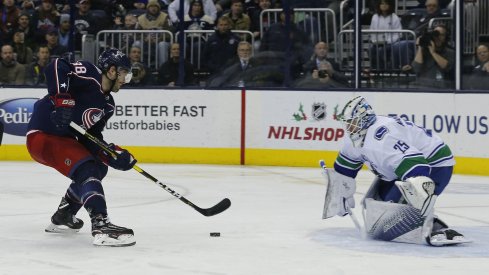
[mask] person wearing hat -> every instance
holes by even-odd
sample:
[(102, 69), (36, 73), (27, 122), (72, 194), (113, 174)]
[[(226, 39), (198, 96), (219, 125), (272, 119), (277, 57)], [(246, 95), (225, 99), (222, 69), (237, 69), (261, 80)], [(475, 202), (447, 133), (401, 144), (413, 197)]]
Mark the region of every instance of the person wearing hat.
[(55, 5), (53, 0), (42, 0), (42, 1), (38, 8), (34, 12), (31, 19), (31, 26), (34, 26), (36, 29), (36, 39), (37, 43), (43, 43), (44, 36), (48, 30), (52, 27), (57, 26), (59, 19), (60, 14), (56, 9)]
[[(178, 17), (178, 13), (180, 6), (180, 0), (174, 0), (168, 7), (168, 12), (171, 22), (176, 23), (180, 21)], [(215, 21), (217, 17), (217, 11), (213, 1), (211, 0), (202, 0), (204, 11), (205, 14), (211, 17), (213, 21)], [(190, 8), (190, 4), (191, 0), (183, 0), (184, 2), (184, 14), (188, 14)]]
[(52, 57), (61, 57), (65, 55), (68, 51), (69, 50), (65, 47), (59, 44), (58, 40), (59, 32), (58, 28), (54, 27), (51, 27), (47, 32), (45, 36), (46, 43), (49, 49), (50, 53)]
[(71, 26), (70, 23), (70, 15), (68, 14), (61, 14), (60, 19), (59, 31), (58, 36), (58, 43), (62, 46), (68, 48), (69, 40), (69, 35)]
[(30, 14), (26, 12), (21, 12), (18, 18), (17, 17), (17, 22), (18, 26), (17, 29), (22, 31), (24, 34), (24, 43), (29, 47), (33, 50), (36, 46), (35, 36), (35, 32), (32, 28), (30, 23), (31, 17), (30, 19)]
[(155, 29), (164, 30), (170, 30), (169, 18), (167, 13), (161, 11), (161, 7), (158, 0), (149, 0), (146, 6), (146, 12), (138, 17), (138, 22), (140, 27), (145, 30)]

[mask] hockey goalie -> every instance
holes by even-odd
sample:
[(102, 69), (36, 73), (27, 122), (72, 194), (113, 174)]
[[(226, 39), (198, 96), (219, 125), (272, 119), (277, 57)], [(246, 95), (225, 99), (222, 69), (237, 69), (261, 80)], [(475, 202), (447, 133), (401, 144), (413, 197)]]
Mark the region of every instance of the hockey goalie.
[[(434, 215), (434, 206), (437, 198), (449, 183), (455, 162), (450, 149), (441, 139), (430, 131), (400, 118), (380, 116), (375, 114), (372, 108), (363, 97), (359, 96), (347, 102), (339, 117), (344, 126), (348, 136), (334, 163), (334, 168), (326, 168), (321, 161), (323, 174), (328, 181), (323, 214), (324, 219), (336, 216), (351, 215), (357, 227), (366, 233), (368, 237), (379, 240), (423, 244), (438, 246), (452, 245), (470, 242), (463, 235), (448, 226)], [(376, 176), (361, 204), (364, 221), (364, 228), (360, 226), (351, 209), (355, 207), (354, 195), (356, 187), (355, 178), (364, 163)]]

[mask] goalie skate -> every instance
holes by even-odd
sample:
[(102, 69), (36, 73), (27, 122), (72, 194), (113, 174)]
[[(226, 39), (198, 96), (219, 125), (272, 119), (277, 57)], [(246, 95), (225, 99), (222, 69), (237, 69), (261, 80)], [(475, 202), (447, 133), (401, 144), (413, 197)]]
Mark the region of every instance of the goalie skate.
[(133, 230), (131, 229), (115, 225), (111, 223), (107, 216), (106, 216), (100, 214), (92, 218), (92, 236), (94, 237), (93, 244), (97, 246), (110, 246), (114, 247), (131, 246), (136, 243)]
[(77, 218), (73, 215), (69, 209), (69, 204), (64, 197), (63, 197), (59, 205), (57, 210), (51, 218), (51, 224), (46, 227), (45, 232), (52, 233), (74, 233), (78, 232), (82, 228), (84, 224), (82, 220)]
[(429, 245), (436, 246), (440, 246), (455, 245), (465, 243), (469, 243), (473, 241), (466, 239), (463, 235), (452, 229), (449, 228), (445, 228), (438, 231), (432, 232), (431, 235), (426, 238), (426, 240)]

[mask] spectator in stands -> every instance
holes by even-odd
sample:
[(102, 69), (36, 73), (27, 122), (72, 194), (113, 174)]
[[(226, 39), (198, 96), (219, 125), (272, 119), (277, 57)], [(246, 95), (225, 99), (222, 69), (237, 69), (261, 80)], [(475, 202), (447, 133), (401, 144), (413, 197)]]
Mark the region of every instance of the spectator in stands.
[(237, 36), (231, 32), (231, 25), (232, 23), (230, 17), (219, 17), (217, 24), (217, 28), (214, 34), (210, 36), (204, 46), (204, 52), (203, 56), (207, 66), (206, 67), (210, 73), (216, 73), (221, 71), (223, 67), (229, 60), (235, 56), (237, 50), (237, 46), (240, 40), (238, 36)]
[(481, 44), (477, 47), (476, 52), (478, 63), (474, 68), (473, 72), (474, 74), (487, 76), (489, 73), (489, 44)]
[(225, 66), (225, 70), (220, 73), (213, 76), (208, 82), (208, 87), (243, 87), (247, 85), (247, 81), (248, 82), (253, 80), (249, 77), (248, 73), (253, 70), (256, 66), (255, 60), (252, 57), (252, 46), (249, 42), (245, 41), (241, 41), (238, 45), (237, 50), (237, 55), (231, 59), (229, 61)]
[(290, 24), (286, 26), (286, 12), (282, 11), (280, 14), (280, 22), (272, 25), (270, 27), (263, 36), (260, 47), (260, 51), (270, 51), (284, 53), (288, 59), (291, 75), (294, 78), (298, 78), (300, 73), (302, 70), (302, 65), (309, 59), (312, 54), (312, 46), (310, 40), (309, 35), (307, 34), (294, 23), (294, 12), (289, 9)]
[(36, 44), (35, 37), (35, 30), (32, 29), (30, 25), (30, 16), (28, 13), (22, 12), (17, 19), (18, 27), (17, 29), (23, 31), (24, 33), (24, 40), (26, 45), (32, 49), (34, 49)]
[(61, 14), (60, 17), (60, 22), (58, 36), (58, 41), (60, 45), (67, 48), (68, 50), (69, 45), (70, 27), (71, 29), (70, 20), (70, 15), (68, 14)]
[(45, 45), (40, 45), (37, 49), (36, 53), (37, 59), (26, 67), (26, 75), (25, 84), (35, 86), (46, 85), (46, 81), (44, 73), (44, 69), (49, 62), (50, 58), (49, 48)]
[(489, 86), (489, 44), (480, 44), (476, 49), (477, 63), (473, 70), (471, 75), (468, 79), (466, 86), (471, 89), (477, 89), (486, 90)]
[(230, 12), (224, 14), (223, 16), (227, 16), (227, 17), (231, 18), (232, 23), (231, 28), (233, 30), (238, 30), (249, 31), (250, 29), (251, 24), (250, 17), (246, 14), (244, 13), (243, 0), (232, 0), (231, 8)]
[(0, 31), (1, 29), (0, 38), (0, 42), (6, 43), (10, 42), (13, 30), (17, 29), (17, 19), (22, 11), (15, 5), (15, 0), (3, 0), (3, 7), (0, 11), (0, 18), (3, 18), (0, 21)]
[(169, 19), (168, 14), (162, 11), (160, 4), (158, 0), (149, 0), (146, 6), (146, 13), (139, 16), (138, 19), (138, 23), (140, 28), (146, 30), (156, 29), (161, 30), (170, 30), (170, 23)]
[(422, 37), (417, 38), (416, 43), (417, 50), (416, 53), (415, 58), (411, 65), (413, 70), (417, 76), (416, 85), (422, 87), (445, 88), (451, 88), (454, 80), (454, 70), (455, 54), (454, 50), (448, 47), (447, 28), (443, 25), (439, 25), (434, 28), (429, 40)]
[(16, 29), (13, 34), (12, 45), (14, 52), (16, 56), (16, 61), (21, 64), (26, 65), (31, 63), (33, 59), (33, 53), (31, 48), (27, 46), (26, 46), (24, 38), (24, 33), (22, 30)]
[[(128, 52), (127, 46), (128, 47), (132, 46), (135, 42), (136, 33), (122, 33), (120, 34), (112, 34), (114, 37), (114, 43), (113, 47), (119, 48), (122, 52)], [(131, 13), (127, 13), (124, 18), (124, 22), (115, 22), (114, 29), (117, 30), (131, 30), (133, 31), (139, 29), (137, 16)]]
[(0, 84), (5, 85), (23, 85), (25, 81), (25, 67), (17, 62), (14, 57), (13, 47), (9, 45), (3, 45), (1, 48), (0, 75)]
[[(450, 3), (455, 1), (449, 0), (439, 0), (439, 4), (441, 9), (447, 8)], [(421, 8), (425, 7), (427, 1), (425, 0), (420, 0), (416, 1), (420, 3), (419, 4), (418, 7)]]
[[(383, 33), (384, 30), (402, 30), (400, 19), (394, 11), (395, 5), (391, 0), (382, 0), (377, 3), (376, 12), (372, 18), (369, 30), (374, 30), (379, 32), (370, 35), (370, 41), (371, 45), (369, 46), (370, 60), (370, 65), (371, 69), (384, 71), (393, 69), (393, 65), (388, 62), (393, 59), (392, 52), (392, 48), (395, 42), (398, 42), (400, 37), (399, 33)], [(388, 66), (388, 64), (392, 65)]]
[[(169, 18), (167, 13), (161, 11), (161, 7), (158, 0), (149, 0), (147, 6), (146, 5), (147, 10), (145, 14), (140, 15), (138, 18), (138, 25), (141, 29), (146, 30), (164, 30), (171, 31)], [(158, 43), (159, 59), (157, 61), (159, 65), (165, 62), (168, 58), (168, 53), (170, 45), (170, 37), (161, 35), (158, 36), (154, 35), (149, 35), (151, 36), (146, 36), (144, 42), (149, 45), (153, 43)]]
[(202, 0), (191, 0), (190, 5), (189, 13), (185, 15), (184, 22), (184, 30), (210, 30), (214, 29), (214, 21), (212, 17), (204, 13), (203, 4)]
[[(21, 0), (19, 1), (23, 3), (20, 4), (21, 11), (29, 14), (33, 14), (35, 10), (36, 7), (34, 1), (32, 0)], [(18, 3), (17, 6), (19, 6)], [(18, 0), (17, 2), (19, 2)]]
[(137, 10), (145, 10), (146, 8), (146, 6), (148, 2), (147, 0), (135, 0), (133, 3), (133, 8)]
[[(99, 31), (99, 27), (103, 27), (102, 22), (97, 22), (97, 18), (91, 13), (91, 0), (79, 0), (78, 5), (78, 12), (76, 12), (74, 16), (75, 34), (75, 50), (81, 50), (81, 46), (82, 36), (85, 34), (90, 34), (95, 35)], [(51, 56), (55, 55), (51, 50)]]
[[(328, 58), (329, 46), (326, 42), (318, 42), (314, 48), (314, 54), (308, 62), (304, 64), (303, 69), (305, 77), (309, 77), (313, 79), (319, 79), (321, 83), (327, 83), (330, 79), (337, 82), (336, 86), (342, 85), (344, 87), (348, 86), (348, 78), (344, 74), (340, 72), (340, 67), (338, 63), (332, 58)], [(321, 71), (320, 67), (324, 68), (324, 71)]]
[[(171, 21), (175, 24), (179, 22), (178, 13), (180, 5), (180, 0), (174, 0), (168, 7), (168, 13)], [(214, 21), (216, 20), (217, 12), (216, 8), (214, 4), (213, 0), (203, 0), (204, 13), (212, 18), (213, 22)], [(184, 1), (184, 11), (183, 15), (188, 14), (190, 7), (190, 0), (181, 0)]]
[[(173, 87), (178, 85), (179, 71), (180, 47), (178, 43), (172, 43), (170, 51), (170, 56), (169, 60), (160, 66), (158, 73), (158, 84)], [(183, 86), (192, 85), (194, 84), (194, 71), (191, 63), (184, 59), (184, 73)]]
[(132, 86), (144, 86), (148, 85), (152, 83), (151, 78), (152, 77), (151, 72), (142, 62), (141, 48), (137, 45), (133, 45), (129, 52), (129, 58), (131, 63), (132, 69), (132, 73), (133, 75), (130, 82), (125, 85)]
[[(413, 30), (418, 38), (422, 34), (426, 31), (429, 21), (433, 18), (442, 16), (441, 11), (438, 0), (427, 0), (425, 4), (426, 12), (408, 20), (408, 23), (403, 24), (405, 29)], [(403, 71), (409, 71), (408, 67), (404, 66), (411, 63), (414, 57), (415, 49), (415, 44), (413, 40), (404, 40), (395, 44), (393, 48), (393, 54), (397, 58), (393, 61), (396, 62), (398, 56), (399, 58), (399, 64), (395, 64), (395, 67), (401, 67)]]
[(44, 39), (44, 35), (46, 34), (47, 30), (58, 25), (60, 13), (57, 11), (53, 0), (42, 0), (41, 4), (37, 7), (32, 16), (31, 20), (31, 24), (36, 30), (36, 39), (37, 43), (42, 43)]
[(263, 24), (263, 27), (266, 31), (270, 26), (270, 18), (266, 16), (265, 17), (264, 16), (262, 21), (260, 21), (260, 15), (263, 10), (270, 9), (272, 5), (271, 0), (259, 0), (258, 7), (249, 11), (250, 21), (251, 19), (250, 32), (251, 30), (255, 39), (255, 43), (254, 47), (258, 49), (259, 48), (261, 35), (260, 28), (261, 24)]
[(303, 78), (297, 81), (293, 86), (297, 88), (343, 88), (348, 86), (335, 80), (330, 72), (334, 71), (332, 64), (329, 62), (324, 60), (319, 62), (316, 69), (309, 75), (307, 75)]
[(47, 32), (45, 35), (45, 39), (47, 46), (48, 46), (51, 58), (62, 57), (68, 52), (67, 48), (59, 44), (58, 37), (58, 28), (54, 27), (51, 27)]

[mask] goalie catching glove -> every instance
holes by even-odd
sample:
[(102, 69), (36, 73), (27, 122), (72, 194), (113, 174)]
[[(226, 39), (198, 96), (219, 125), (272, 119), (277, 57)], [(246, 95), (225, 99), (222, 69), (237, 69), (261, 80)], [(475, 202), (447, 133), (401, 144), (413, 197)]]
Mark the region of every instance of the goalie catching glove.
[(322, 175), (326, 178), (327, 186), (325, 198), (325, 202), (323, 212), (323, 219), (327, 219), (336, 215), (340, 216), (344, 216), (348, 214), (351, 208), (355, 208), (355, 201), (353, 196), (356, 190), (356, 183), (355, 179), (343, 175), (338, 173), (334, 169), (326, 168), (324, 161), (320, 160), (320, 165), (322, 169)]
[(137, 161), (128, 151), (112, 143), (107, 146), (116, 153), (114, 157), (109, 153), (103, 150), (101, 152), (99, 158), (106, 164), (115, 169), (125, 171), (129, 170), (133, 168)]

